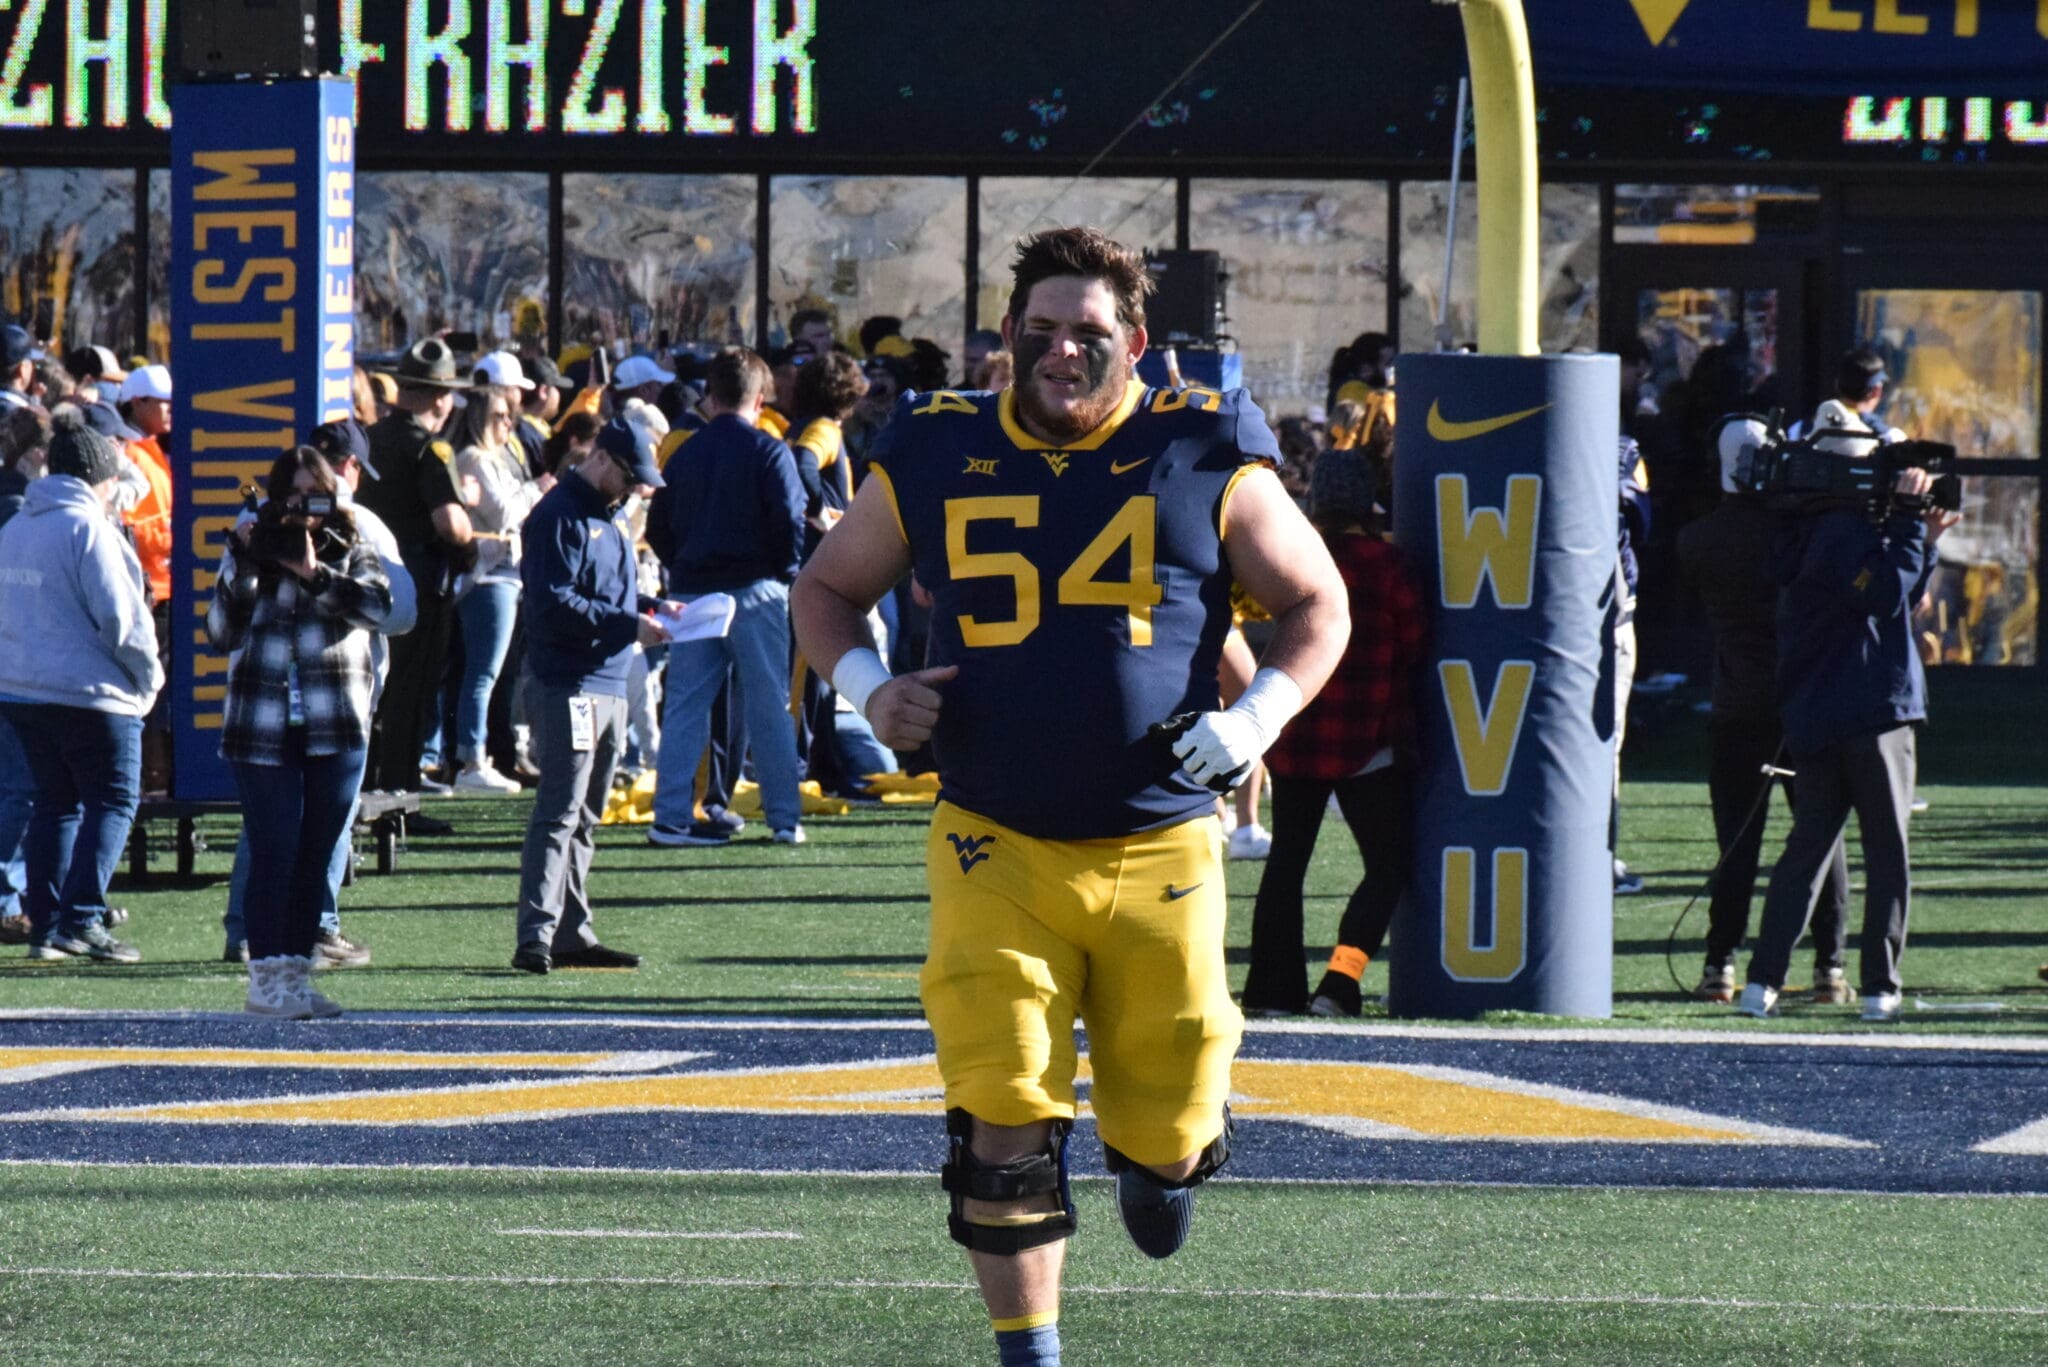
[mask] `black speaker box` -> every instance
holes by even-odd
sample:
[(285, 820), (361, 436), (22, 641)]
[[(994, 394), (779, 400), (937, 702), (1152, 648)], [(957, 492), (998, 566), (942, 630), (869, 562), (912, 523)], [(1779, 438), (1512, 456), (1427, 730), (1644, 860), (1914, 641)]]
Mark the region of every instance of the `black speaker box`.
[(173, 14), (179, 30), (175, 42), (181, 78), (189, 80), (220, 80), (241, 77), (292, 78), (318, 75), (317, 0), (183, 0)]
[(1222, 308), (1223, 275), (1220, 254), (1214, 251), (1161, 251), (1147, 254), (1146, 265), (1155, 282), (1155, 290), (1146, 307), (1148, 332), (1156, 343), (1175, 342), (1215, 345)]

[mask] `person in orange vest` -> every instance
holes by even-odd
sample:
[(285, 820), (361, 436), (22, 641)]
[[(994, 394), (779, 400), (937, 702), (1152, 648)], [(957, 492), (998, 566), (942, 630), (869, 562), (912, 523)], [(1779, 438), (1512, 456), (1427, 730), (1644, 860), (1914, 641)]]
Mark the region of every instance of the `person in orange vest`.
[(142, 471), (150, 483), (150, 492), (123, 515), (134, 534), (137, 551), (151, 590), (153, 602), (162, 610), (170, 600), (172, 481), (170, 462), (161, 442), (172, 428), (170, 371), (163, 365), (148, 365), (130, 372), (119, 387), (119, 410), (126, 423), (141, 436), (126, 443), (125, 453)]

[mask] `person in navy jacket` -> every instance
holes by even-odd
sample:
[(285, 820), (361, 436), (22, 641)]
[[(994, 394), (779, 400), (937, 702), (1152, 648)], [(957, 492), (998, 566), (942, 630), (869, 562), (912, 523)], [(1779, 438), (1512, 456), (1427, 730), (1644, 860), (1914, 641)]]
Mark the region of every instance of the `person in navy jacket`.
[(1779, 699), (1786, 747), (1798, 776), (1792, 831), (1770, 881), (1757, 945), (1738, 1010), (1753, 1017), (1773, 1014), (1792, 950), (1807, 926), (1833, 848), (1852, 810), (1857, 814), (1865, 861), (1866, 901), (1861, 952), (1863, 1018), (1872, 1021), (1897, 1020), (1901, 999), (1900, 963), (1907, 931), (1910, 889), (1907, 825), (1915, 778), (1915, 733), (1926, 716), (1926, 679), (1911, 633), (1911, 616), (1934, 564), (1933, 545), (1960, 515), (1930, 507), (1923, 515), (1910, 508), (1933, 484), (1927, 470), (1908, 468), (1897, 477), (1894, 496), (1879, 518), (1836, 501), (1786, 519), (1773, 555), (1781, 588), (1777, 618)]
[(643, 430), (616, 418), (598, 432), (594, 450), (544, 496), (524, 523), (520, 572), (527, 634), (528, 703), (540, 780), (522, 852), (515, 968), (542, 974), (558, 967), (634, 968), (640, 958), (602, 945), (595, 936), (586, 885), (595, 835), (626, 740), (628, 659), (636, 642), (651, 648), (668, 639), (654, 613), (657, 603), (638, 594), (634, 543), (620, 508), (630, 493), (648, 494), (662, 486), (651, 442)]

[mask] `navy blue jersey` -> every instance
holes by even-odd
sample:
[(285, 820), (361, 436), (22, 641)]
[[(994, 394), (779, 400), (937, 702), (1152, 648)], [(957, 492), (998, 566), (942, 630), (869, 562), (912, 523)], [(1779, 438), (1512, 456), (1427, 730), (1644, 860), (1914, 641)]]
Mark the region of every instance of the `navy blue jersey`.
[(1279, 461), (1278, 446), (1256, 404), (1243, 391), (1155, 390), (1133, 381), (1120, 408), (1089, 436), (1066, 448), (1053, 448), (1025, 433), (1012, 414), (1016, 395), (945, 391), (905, 396), (868, 458), (892, 499), (920, 581), (933, 597), (927, 666), (955, 665), (933, 741), (945, 800), (1036, 838), (1113, 838), (1186, 820), (1213, 803), (1213, 793), (1191, 781), (1148, 727), (1178, 713), (1216, 709), (1218, 656), (1231, 620), (1230, 575), (1219, 540), (1229, 494), (1243, 471)]

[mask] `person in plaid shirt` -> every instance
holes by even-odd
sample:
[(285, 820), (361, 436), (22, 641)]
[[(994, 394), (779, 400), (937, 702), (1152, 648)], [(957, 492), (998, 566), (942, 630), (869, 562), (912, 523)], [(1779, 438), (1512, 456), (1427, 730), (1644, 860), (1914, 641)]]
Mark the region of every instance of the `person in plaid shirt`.
[(317, 449), (303, 446), (281, 455), (268, 474), (268, 504), (259, 519), (232, 532), (207, 620), (208, 637), (217, 650), (238, 653), (228, 675), (221, 752), (236, 774), (252, 858), (245, 912), (250, 964), (248, 1012), (293, 1019), (338, 1015), (340, 1008), (310, 987), (309, 975), (330, 858), (362, 780), (367, 754), (375, 679), (370, 636), (392, 611), (392, 590), (374, 548), (357, 536), (349, 513), (337, 500), (337, 477)]
[[(1272, 782), (1273, 841), (1254, 907), (1249, 970), (1241, 1004), (1248, 1014), (1358, 1015), (1361, 1008), (1360, 975), (1383, 941), (1390, 919), (1408, 881), (1417, 755), (1417, 674), (1423, 660), (1426, 620), (1421, 591), (1398, 550), (1372, 531), (1377, 470), (1367, 450), (1328, 450), (1317, 456), (1310, 478), (1310, 517), (1324, 536), (1347, 588), (1353, 628), (1347, 649), (1325, 688), (1289, 723), (1265, 758)], [(1312, 997), (1305, 996), (1303, 882), (1332, 793), (1364, 859), (1366, 874), (1348, 902), (1327, 971)]]

